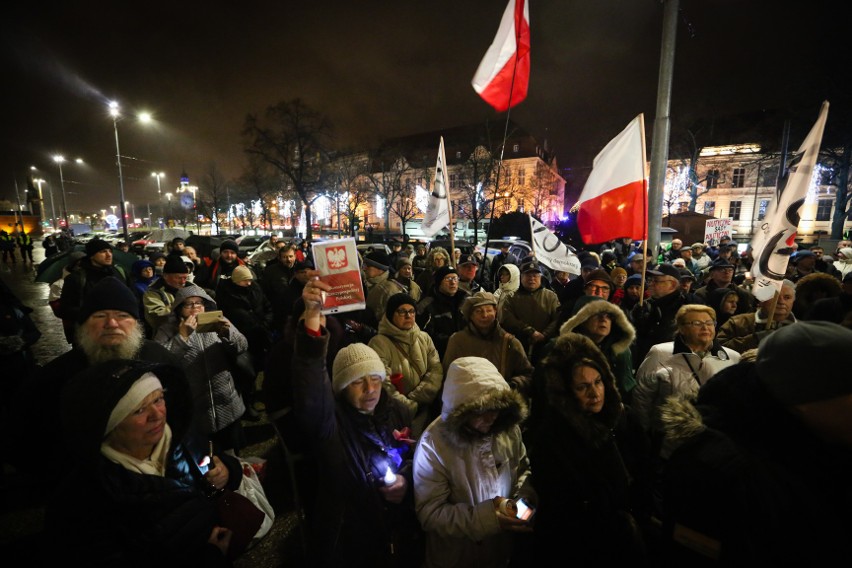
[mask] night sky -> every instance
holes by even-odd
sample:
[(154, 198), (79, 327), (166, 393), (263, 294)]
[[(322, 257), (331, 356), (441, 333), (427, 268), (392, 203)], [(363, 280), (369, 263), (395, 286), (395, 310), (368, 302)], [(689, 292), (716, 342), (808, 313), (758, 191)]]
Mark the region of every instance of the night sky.
[[(506, 0), (346, 1), (307, 2), (164, 2), (126, 3), (117, 14), (117, 3), (67, 1), (50, 7), (15, 5), (2, 21), (2, 65), (6, 108), (2, 131), (0, 199), (14, 200), (14, 180), (22, 191), (31, 164), (58, 185), (58, 169), (49, 156), (83, 157), (88, 166), (64, 165), (69, 209), (103, 209), (119, 201), (113, 127), (105, 103), (116, 98), (126, 112), (150, 110), (157, 120), (156, 126), (144, 126), (127, 117), (118, 124), (128, 200), (141, 204), (157, 198), (153, 171), (164, 171), (163, 192), (175, 187), (184, 168), (196, 183), (212, 161), (227, 179), (239, 177), (244, 159), (240, 134), (246, 115), (297, 97), (332, 119), (340, 145), (366, 144), (386, 136), (398, 136), (487, 120), (506, 121), (476, 95), (469, 83), (497, 30)], [(528, 99), (511, 110), (511, 118), (555, 151), (560, 165), (587, 170), (594, 155), (636, 115), (644, 111), (650, 156), (657, 96), (663, 5), (657, 0), (530, 0), (532, 72)], [(848, 43), (839, 12), (819, 11), (828, 1), (795, 2), (760, 0), (681, 0), (672, 99), (672, 121), (688, 121), (695, 117), (776, 108), (804, 109), (816, 118), (820, 102), (841, 90), (848, 74)]]

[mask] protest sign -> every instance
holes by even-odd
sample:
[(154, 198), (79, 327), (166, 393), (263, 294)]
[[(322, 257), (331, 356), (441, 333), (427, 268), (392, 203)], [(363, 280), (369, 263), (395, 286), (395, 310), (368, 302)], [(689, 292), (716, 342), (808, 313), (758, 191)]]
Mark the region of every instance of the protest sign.
[(704, 243), (712, 246), (717, 245), (722, 237), (732, 237), (732, 218), (725, 218), (721, 219), (708, 219), (705, 224), (705, 230)]
[(359, 260), (354, 239), (348, 238), (312, 244), (314, 262), (320, 274), (320, 279), (330, 285), (331, 289), (326, 295), (323, 306), (322, 313), (329, 314), (352, 311), (366, 308), (365, 294), (361, 278)]

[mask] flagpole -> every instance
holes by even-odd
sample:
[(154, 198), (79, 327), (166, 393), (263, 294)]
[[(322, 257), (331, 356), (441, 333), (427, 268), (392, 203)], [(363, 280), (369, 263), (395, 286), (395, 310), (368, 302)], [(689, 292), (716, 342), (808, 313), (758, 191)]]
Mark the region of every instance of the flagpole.
[[(511, 110), (511, 103), (519, 58), (519, 51), (516, 49), (511, 83), (508, 96), (506, 120), (504, 128), (504, 135), (501, 146), (501, 151), (495, 181), (494, 196), (488, 230), (486, 232), (485, 244), (483, 257), (480, 262), (479, 272), (484, 271), (484, 267), (488, 256), (488, 248), (490, 240), (490, 231), (493, 226), (494, 217), (499, 191), (499, 182), (507, 137)], [(520, 33), (516, 26), (515, 32), (516, 38), (516, 45), (519, 45)], [(495, 275), (489, 275), (493, 281)], [(532, 232), (531, 230), (530, 241), (532, 241)]]
[[(644, 213), (643, 260), (640, 286), (639, 303), (640, 307), (644, 300), (644, 293), (646, 285), (646, 271), (648, 259), (647, 248), (649, 224), (648, 213), (648, 201), (647, 174), (643, 178), (643, 190), (645, 193), (643, 203)], [(643, 172), (645, 172), (647, 163), (646, 154), (646, 142), (644, 124), (644, 113), (640, 113), (639, 117), (640, 121), (641, 144)]]
[(453, 220), (453, 216), (450, 197), (451, 189), (447, 181), (447, 166), (445, 149), (443, 142), (443, 138), (441, 138), (440, 152), (442, 153), (441, 157), (441, 161), (443, 165), (443, 170), (445, 190), (445, 196), (447, 203), (448, 226), (450, 246), (449, 257), (449, 265), (454, 268), (456, 268), (456, 262), (454, 253), (455, 247)]

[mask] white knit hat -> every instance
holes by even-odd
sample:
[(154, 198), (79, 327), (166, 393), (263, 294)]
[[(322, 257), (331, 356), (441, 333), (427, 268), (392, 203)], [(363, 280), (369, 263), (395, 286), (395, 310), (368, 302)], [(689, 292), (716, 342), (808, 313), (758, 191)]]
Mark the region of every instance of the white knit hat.
[(148, 395), (157, 390), (161, 390), (163, 387), (158, 377), (152, 373), (147, 372), (134, 382), (130, 388), (114, 407), (109, 417), (104, 433), (105, 436), (118, 426), (121, 422), (137, 409), (142, 402)]
[(354, 343), (340, 350), (334, 360), (332, 372), (332, 384), (334, 393), (338, 394), (353, 382), (368, 375), (380, 375), (384, 381), (386, 377), (386, 370), (384, 364), (374, 350), (365, 344), (361, 343)]

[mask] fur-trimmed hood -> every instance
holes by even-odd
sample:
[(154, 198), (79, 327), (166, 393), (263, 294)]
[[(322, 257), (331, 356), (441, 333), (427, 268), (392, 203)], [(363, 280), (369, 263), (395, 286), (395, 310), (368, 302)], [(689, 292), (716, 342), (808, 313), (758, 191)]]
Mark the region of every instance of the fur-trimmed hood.
[(796, 298), (811, 303), (816, 299), (824, 297), (838, 297), (842, 292), (842, 288), (839, 279), (829, 274), (819, 272), (815, 272), (802, 278), (797, 282), (795, 287), (796, 293)]
[[(634, 327), (629, 321), (624, 311), (617, 306), (601, 298), (593, 296), (584, 296), (577, 300), (572, 315), (560, 328), (560, 336), (573, 331), (592, 317), (601, 313), (609, 313), (612, 317), (612, 326), (608, 340), (611, 342), (613, 352), (617, 355), (628, 349), (635, 339), (636, 333)], [(584, 303), (580, 301), (586, 299)]]
[[(571, 424), (576, 432), (592, 443), (601, 443), (609, 438), (609, 432), (617, 423), (623, 411), (622, 401), (616, 387), (615, 378), (604, 354), (597, 348), (592, 340), (580, 334), (564, 330), (555, 341), (552, 349), (542, 363), (548, 404)], [(571, 370), (574, 364), (584, 359), (590, 360), (601, 372), (604, 383), (604, 406), (598, 414), (591, 416), (582, 411), (573, 392)], [(605, 301), (593, 303), (609, 304)]]
[(522, 396), (511, 388), (496, 368), (489, 360), (479, 357), (460, 357), (450, 365), (445, 379), (442, 400), (443, 405), (441, 416), (449, 431), (463, 439), (479, 436), (466, 427), (467, 420), (473, 414), (489, 410), (499, 410), (500, 414), (491, 430), (492, 435), (509, 430), (526, 419), (528, 410)]

